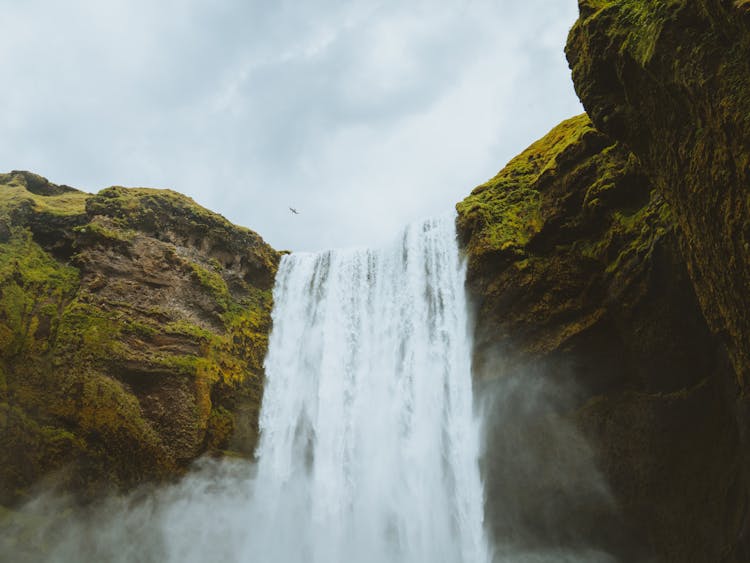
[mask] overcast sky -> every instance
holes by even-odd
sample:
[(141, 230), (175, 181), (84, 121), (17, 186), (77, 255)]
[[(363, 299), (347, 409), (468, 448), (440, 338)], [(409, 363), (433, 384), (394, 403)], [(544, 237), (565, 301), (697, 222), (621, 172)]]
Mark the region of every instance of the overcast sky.
[[(576, 17), (576, 0), (349, 0), (254, 1), (250, 0), (0, 0), (2, 27), (0, 35), (0, 170), (29, 169), (59, 182), (93, 192), (110, 185), (169, 187), (190, 195), (201, 204), (255, 230), (276, 248), (299, 250), (380, 243), (411, 220), (446, 211), (559, 121), (583, 111), (574, 94), (563, 52), (566, 34)], [(289, 205), (301, 212), (292, 216)]]

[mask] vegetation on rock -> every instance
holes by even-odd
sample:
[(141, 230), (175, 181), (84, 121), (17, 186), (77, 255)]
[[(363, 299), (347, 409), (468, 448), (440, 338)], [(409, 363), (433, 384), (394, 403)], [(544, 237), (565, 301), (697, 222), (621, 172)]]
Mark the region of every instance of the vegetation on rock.
[(0, 177), (0, 505), (22, 502), (33, 486), (45, 478), (86, 497), (111, 487), (118, 489), (178, 474), (188, 463), (203, 453), (232, 450), (250, 456), (255, 444), (263, 374), (262, 365), (270, 324), (271, 290), (279, 255), (256, 234), (204, 209), (186, 197), (168, 190), (109, 188), (93, 196), (25, 172), (14, 172)]
[[(669, 207), (650, 185), (632, 153), (595, 129), (585, 114), (564, 122), (513, 160), (494, 178), (474, 190), (458, 207), (458, 231), (468, 255), (468, 283), (481, 300), (480, 319), (492, 319), (492, 329), (479, 331), (478, 352), (514, 340), (509, 353), (544, 355), (565, 348), (569, 342), (586, 333), (596, 334), (603, 324), (609, 323), (618, 306), (634, 307), (647, 291), (655, 255), (667, 249), (675, 255), (674, 227)], [(655, 373), (647, 383), (654, 388), (669, 388), (671, 384), (657, 381)]]
[(639, 158), (650, 179), (670, 203), (684, 235), (685, 253), (701, 306), (715, 333), (724, 337), (741, 386), (750, 375), (750, 216), (750, 25), (746, 2), (720, 2), (704, 0), (657, 2), (642, 0), (581, 0), (581, 17), (571, 32), (567, 49), (577, 93), (597, 127), (628, 146)]
[[(573, 380), (576, 386), (574, 411), (565, 413), (594, 445), (597, 463), (611, 486), (623, 519), (577, 504), (554, 505), (556, 458), (551, 453), (533, 489), (545, 503), (528, 503), (526, 510), (564, 511), (564, 518), (583, 522), (586, 546), (601, 547), (631, 562), (655, 554), (662, 562), (739, 562), (750, 560), (750, 460), (746, 440), (750, 363), (750, 4), (747, 0), (579, 0), (580, 14), (566, 47), (576, 89), (588, 113), (561, 123), (458, 205), (458, 232), (468, 258), (468, 286), (477, 303), (475, 366), (483, 385), (514, 375), (540, 371), (551, 380)], [(50, 479), (84, 495), (177, 475), (192, 460), (205, 452), (251, 454), (255, 444), (271, 303), (271, 287), (280, 255), (258, 237), (172, 191), (113, 187), (92, 196), (24, 171), (0, 175), (0, 506), (23, 501), (36, 483)], [(505, 459), (492, 449), (491, 433), (485, 465), (488, 522), (496, 538), (508, 532), (500, 517)], [(576, 542), (575, 534), (563, 524), (555, 537)], [(547, 443), (541, 421), (532, 448)], [(0, 522), (11, 512), (0, 507)]]
[[(564, 523), (576, 521), (591, 532), (585, 541), (635, 561), (653, 551), (685, 555), (685, 549), (716, 545), (732, 534), (718, 524), (725, 516), (724, 499), (737, 458), (738, 436), (722, 406), (721, 374), (726, 372), (720, 349), (703, 319), (682, 254), (679, 232), (670, 207), (652, 185), (638, 159), (626, 147), (595, 128), (585, 114), (564, 122), (509, 163), (497, 176), (474, 190), (458, 207), (458, 233), (468, 255), (468, 285), (478, 304), (475, 367), (487, 386), (494, 379), (541, 372), (553, 380), (575, 381), (576, 400), (570, 417), (591, 441), (599, 463), (623, 511), (623, 522), (593, 507), (564, 505)], [(488, 516), (496, 535), (502, 538), (502, 506), (492, 503), (503, 496), (503, 455), (493, 453), (491, 436), (486, 461)], [(698, 521), (684, 518), (688, 503), (703, 507)], [(534, 483), (548, 498), (559, 493), (553, 484)], [(692, 527), (699, 521), (704, 527), (699, 535)]]
[[(684, 428), (671, 427), (672, 443), (666, 444), (660, 465), (643, 472), (643, 482), (653, 483), (661, 475), (678, 472), (691, 479), (681, 484), (684, 501), (668, 503), (671, 513), (643, 509), (638, 512), (653, 525), (652, 535), (664, 561), (747, 561), (750, 557), (750, 526), (747, 513), (750, 502), (750, 460), (747, 455), (748, 378), (750, 374), (750, 23), (747, 1), (683, 0), (580, 0), (580, 18), (571, 31), (566, 50), (576, 89), (595, 126), (631, 149), (641, 162), (644, 173), (669, 203), (679, 227), (681, 249), (704, 316), (713, 334), (722, 342), (731, 365), (708, 383), (717, 389), (704, 401), (693, 401), (691, 409), (683, 413)], [(732, 456), (715, 456), (714, 445), (727, 441), (733, 445)], [(715, 483), (712, 496), (695, 488), (710, 479)], [(686, 457), (685, 448), (694, 450), (691, 468), (678, 462)], [(694, 446), (685, 444), (683, 436), (690, 431), (699, 443)], [(706, 421), (701, 427), (688, 423), (689, 417)], [(620, 411), (622, 421), (640, 413)], [(656, 428), (645, 436), (656, 441)], [(658, 419), (667, 424), (675, 424), (662, 415)]]

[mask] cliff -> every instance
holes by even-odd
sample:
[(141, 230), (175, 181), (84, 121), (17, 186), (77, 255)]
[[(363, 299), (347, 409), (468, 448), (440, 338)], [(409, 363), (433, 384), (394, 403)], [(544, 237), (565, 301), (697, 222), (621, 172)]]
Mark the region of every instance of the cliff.
[[(575, 545), (582, 540), (573, 533), (586, 529), (591, 543), (628, 561), (737, 562), (749, 560), (747, 431), (748, 407), (746, 384), (750, 362), (750, 56), (750, 3), (710, 1), (580, 0), (580, 18), (572, 30), (566, 50), (577, 91), (588, 114), (564, 122), (509, 163), (495, 178), (480, 186), (457, 207), (459, 235), (468, 255), (468, 286), (477, 304), (476, 367), (486, 389), (499, 381), (541, 373), (549, 386), (561, 381), (575, 390), (562, 415), (584, 434), (594, 450), (595, 463), (610, 485), (619, 515), (570, 497), (562, 508), (551, 502), (566, 533), (547, 533), (550, 544)], [(513, 537), (501, 517), (501, 499), (510, 495), (503, 480), (508, 459), (492, 449), (503, 437), (490, 434), (486, 466), (489, 518), (495, 538)], [(559, 474), (569, 469), (565, 455), (554, 454), (548, 471), (534, 473), (540, 498), (560, 498)], [(550, 427), (526, 435), (525, 449), (540, 448)]]
[[(578, 538), (630, 560), (656, 552), (682, 554), (729, 543), (725, 500), (736, 485), (739, 441), (736, 425), (724, 409), (723, 378), (728, 370), (720, 346), (704, 321), (681, 250), (679, 231), (671, 208), (651, 182), (636, 157), (623, 145), (596, 129), (585, 114), (564, 122), (509, 163), (495, 178), (480, 186), (458, 206), (458, 232), (467, 252), (469, 289), (478, 303), (475, 368), (484, 380), (542, 373), (548, 380), (574, 380), (574, 400), (567, 415), (593, 444), (597, 463), (613, 490), (624, 520), (598, 507), (572, 502), (561, 507), (558, 521), (590, 530), (589, 538)], [(493, 500), (506, 494), (502, 466), (509, 462), (494, 454), (491, 437), (486, 471), (490, 522), (504, 510)], [(560, 493), (554, 472), (567, 470), (556, 459), (537, 485), (543, 489), (538, 508)], [(494, 533), (502, 539), (509, 531), (494, 525)], [(687, 518), (687, 505), (702, 507)], [(549, 428), (530, 438), (542, 440)]]
[[(566, 47), (576, 89), (588, 113), (561, 123), (458, 205), (458, 232), (468, 258), (468, 287), (477, 305), (475, 365), (481, 391), (490, 394), (497, 382), (542, 376), (546, 388), (567, 390), (564, 402), (528, 408), (517, 436), (502, 426), (490, 431), (483, 465), (488, 499), (487, 518), (493, 537), (531, 551), (539, 548), (602, 549), (626, 561), (738, 563), (750, 560), (750, 482), (748, 436), (750, 353), (750, 3), (746, 0), (580, 0), (580, 15)], [(110, 188), (92, 196), (23, 171), (0, 175), (0, 505), (23, 501), (36, 483), (46, 479), (87, 496), (181, 473), (190, 461), (204, 453), (249, 455), (256, 438), (273, 279), (280, 255), (256, 236), (169, 190)], [(558, 425), (570, 423), (593, 447), (593, 461), (612, 491), (613, 502), (588, 488), (580, 460), (587, 450), (570, 438), (554, 442)], [(512, 394), (504, 405), (514, 417), (521, 408)], [(518, 522), (504, 518), (513, 501), (518, 501)], [(526, 474), (523, 489), (511, 475)], [(543, 530), (526, 534), (528, 521)]]
[(743, 393), (750, 370), (750, 202), (748, 191), (750, 184), (750, 5), (747, 1), (681, 0), (658, 2), (642, 0), (581, 0), (581, 16), (571, 33), (566, 50), (578, 94), (597, 127), (628, 146), (638, 157), (650, 179), (669, 202), (682, 231), (686, 260), (705, 316), (715, 334), (720, 335), (728, 349)]
[(235, 226), (186, 197), (168, 190), (113, 187), (91, 195), (26, 172), (0, 174), (0, 504), (21, 502), (42, 479), (87, 498), (108, 488), (121, 489), (179, 474), (188, 463), (205, 452), (250, 454), (254, 448), (262, 386), (262, 365), (270, 322), (271, 290), (279, 255), (252, 231)]
[[(673, 0), (669, 2), (621, 1), (580, 1), (580, 19), (571, 31), (566, 50), (577, 92), (596, 126), (627, 146), (638, 157), (643, 169), (671, 206), (681, 234), (680, 241), (690, 277), (709, 328), (727, 352), (732, 367), (720, 381), (725, 389), (721, 411), (731, 424), (716, 440), (728, 435), (737, 437), (737, 459), (716, 478), (723, 486), (723, 495), (714, 501), (722, 508), (716, 516), (725, 532), (713, 548), (699, 542), (702, 505), (689, 503), (689, 492), (683, 507), (686, 523), (681, 551), (669, 550), (669, 561), (750, 561), (748, 441), (748, 377), (750, 373), (750, 3), (745, 0)], [(699, 450), (707, 465), (720, 466), (709, 451)], [(695, 412), (702, 415), (709, 406), (697, 403)]]

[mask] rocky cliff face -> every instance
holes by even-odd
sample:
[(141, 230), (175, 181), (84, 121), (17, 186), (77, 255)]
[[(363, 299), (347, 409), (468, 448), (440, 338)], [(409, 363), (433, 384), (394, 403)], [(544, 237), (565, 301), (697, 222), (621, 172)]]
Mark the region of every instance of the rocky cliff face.
[[(597, 464), (610, 484), (630, 538), (592, 533), (595, 543), (631, 561), (654, 555), (659, 561), (736, 562), (749, 560), (746, 380), (750, 363), (750, 52), (750, 15), (747, 2), (713, 0), (656, 2), (641, 0), (580, 0), (581, 17), (570, 34), (567, 50), (576, 88), (592, 121), (583, 115), (563, 123), (508, 164), (505, 169), (459, 204), (458, 228), (469, 258), (469, 286), (478, 303), (476, 365), (487, 381), (540, 372), (549, 380), (574, 381), (577, 391), (566, 412), (593, 445)], [(503, 459), (493, 455), (491, 435), (487, 465), (490, 516), (497, 536), (505, 533), (491, 509), (493, 496), (507, 494), (501, 481)], [(596, 530), (608, 526), (595, 509), (570, 502), (567, 514)], [(549, 493), (555, 494), (554, 478), (544, 475)], [(645, 544), (644, 552), (629, 552), (626, 545)]]
[[(574, 398), (566, 406), (567, 416), (593, 444), (597, 464), (612, 487), (622, 517), (575, 497), (560, 507), (557, 522), (586, 531), (587, 538), (545, 536), (557, 542), (586, 542), (634, 561), (656, 553), (666, 561), (718, 561), (732, 549), (742, 517), (742, 504), (731, 499), (741, 485), (739, 429), (726, 405), (731, 370), (718, 340), (713, 337), (702, 315), (680, 246), (681, 237), (672, 210), (628, 148), (599, 131), (584, 114), (563, 123), (510, 162), (495, 178), (477, 188), (459, 206), (458, 231), (468, 253), (468, 284), (478, 303), (476, 368), (486, 381), (541, 373), (549, 382), (574, 381)], [(504, 438), (490, 436), (486, 471), (490, 521), (498, 538), (507, 535), (500, 518), (504, 507), (493, 499), (504, 498), (507, 458), (493, 452), (493, 443)], [(564, 453), (546, 461), (552, 466), (538, 476), (539, 508), (561, 494), (559, 473), (570, 473), (571, 462)], [(555, 430), (542, 424), (519, 447), (532, 449)]]
[[(505, 416), (525, 415), (520, 435), (490, 431), (484, 469), (487, 480), (488, 520), (494, 536), (526, 547), (601, 548), (629, 561), (738, 563), (750, 560), (750, 489), (747, 385), (750, 359), (750, 4), (747, 0), (579, 0), (581, 16), (566, 46), (576, 88), (588, 114), (561, 123), (458, 205), (458, 230), (468, 256), (468, 284), (477, 304), (476, 369), (488, 394), (497, 382), (539, 376), (569, 393), (564, 403), (518, 414), (525, 398), (511, 394)], [(173, 475), (202, 452), (251, 452), (254, 445), (271, 300), (270, 291), (279, 255), (252, 232), (234, 226), (176, 193), (158, 190), (111, 188), (92, 196), (21, 171), (0, 176), (0, 504), (20, 501), (45, 476), (85, 494)], [(555, 440), (563, 423), (580, 429), (593, 448), (593, 460), (612, 490), (614, 506), (585, 486), (580, 459), (585, 449), (572, 439)], [(545, 529), (539, 535), (520, 533), (527, 521)], [(534, 464), (512, 465), (520, 453), (532, 455)], [(512, 522), (503, 517), (513, 501), (520, 507)], [(520, 472), (532, 486), (512, 490)]]
[[(737, 436), (738, 458), (717, 477), (725, 484), (726, 494), (718, 500), (725, 529), (724, 543), (712, 552), (690, 551), (699, 542), (686, 540), (683, 556), (671, 555), (669, 561), (750, 561), (748, 511), (748, 377), (750, 373), (750, 2), (737, 0), (654, 1), (580, 1), (581, 17), (571, 32), (566, 50), (579, 96), (596, 126), (630, 148), (642, 164), (644, 171), (671, 206), (681, 234), (680, 241), (690, 277), (709, 328), (727, 349), (732, 368), (722, 381), (725, 389), (721, 410), (731, 423), (725, 434)], [(686, 504), (684, 518), (693, 524), (685, 529), (686, 536), (699, 533), (700, 504)], [(709, 406), (699, 402), (693, 411), (701, 415)], [(706, 465), (711, 465), (711, 452), (702, 452)]]
[(731, 0), (673, 0), (665, 3), (639, 0), (581, 0), (581, 16), (570, 35), (567, 50), (576, 89), (595, 126), (628, 146), (638, 157), (650, 179), (669, 202), (684, 235), (685, 255), (700, 303), (713, 332), (720, 335), (725, 342), (743, 391), (750, 372), (750, 145), (750, 2)]
[(279, 255), (254, 232), (236, 226), (170, 190), (108, 188), (93, 196), (23, 171), (0, 175), (0, 504), (22, 501), (31, 486), (46, 478), (85, 495), (175, 475), (201, 453), (232, 451), (246, 455), (254, 449), (262, 384), (262, 367), (270, 321), (271, 291)]

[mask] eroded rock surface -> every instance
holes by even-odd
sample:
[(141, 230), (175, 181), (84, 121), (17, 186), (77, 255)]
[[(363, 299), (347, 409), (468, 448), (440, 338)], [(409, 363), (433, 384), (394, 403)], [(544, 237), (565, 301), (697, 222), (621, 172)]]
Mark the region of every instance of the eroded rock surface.
[[(457, 206), (459, 235), (468, 255), (468, 284), (477, 304), (477, 346), (475, 362), (485, 393), (507, 380), (541, 377), (567, 397), (535, 408), (535, 417), (516, 428), (512, 419), (489, 435), (486, 461), (488, 516), (497, 539), (518, 538), (504, 520), (504, 502), (518, 494), (508, 490), (508, 467), (514, 457), (538, 454), (537, 463), (526, 463), (534, 477), (526, 483), (525, 520), (547, 522), (546, 528), (527, 540), (551, 546), (594, 547), (616, 554), (624, 561), (643, 561), (654, 555), (665, 561), (719, 561), (735, 548), (744, 505), (733, 499), (742, 483), (739, 427), (726, 406), (731, 397), (732, 370), (720, 341), (712, 334), (700, 308), (682, 251), (680, 230), (671, 209), (631, 150), (595, 128), (584, 114), (560, 124)], [(590, 441), (594, 462), (613, 492), (616, 510), (573, 479), (562, 477), (582, 471), (576, 440), (556, 438), (563, 420), (573, 425)], [(516, 448), (507, 449), (507, 432), (519, 432)]]
[[(692, 434), (699, 443), (694, 448), (701, 464), (692, 468), (692, 474), (712, 475), (717, 487), (716, 495), (699, 503), (686, 482), (681, 517), (670, 522), (667, 514), (661, 514), (658, 535), (676, 523), (682, 524), (682, 536), (663, 537), (662, 553), (666, 561), (750, 561), (748, 503), (748, 376), (750, 372), (750, 14), (748, 2), (737, 0), (673, 0), (665, 3), (642, 0), (580, 0), (580, 18), (571, 31), (566, 50), (576, 89), (595, 125), (632, 150), (641, 163), (645, 174), (669, 203), (680, 230), (680, 245), (703, 315), (713, 335), (724, 344), (730, 363), (721, 382), (725, 393), (698, 402), (674, 419), (659, 416), (657, 424), (680, 432), (683, 451), (689, 447), (684, 437)], [(716, 458), (710, 444), (734, 438), (737, 455), (730, 459)], [(686, 470), (670, 457), (677, 448), (666, 443), (662, 472)], [(629, 418), (645, 427), (648, 418), (644, 413), (620, 413), (622, 423)], [(717, 415), (728, 422), (722, 427), (715, 426)], [(705, 416), (705, 424), (693, 424)], [(705, 512), (713, 512), (713, 520), (708, 519)]]
[(750, 15), (747, 2), (710, 0), (674, 0), (667, 2), (636, 0), (581, 0), (581, 17), (571, 32), (566, 50), (577, 92), (595, 125), (626, 145), (637, 155), (650, 179), (669, 202), (684, 235), (685, 256), (703, 311), (713, 331), (724, 339), (743, 390), (750, 373)]
[(279, 254), (252, 231), (236, 226), (170, 190), (112, 187), (93, 196), (23, 171), (0, 175), (0, 504), (24, 501), (32, 487), (46, 479), (87, 497), (109, 488), (119, 489), (179, 474), (187, 464), (205, 452), (249, 454), (254, 450), (262, 386), (262, 365), (270, 325), (271, 291)]

